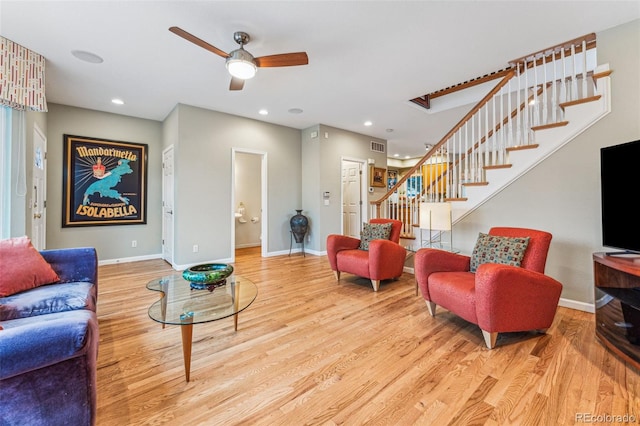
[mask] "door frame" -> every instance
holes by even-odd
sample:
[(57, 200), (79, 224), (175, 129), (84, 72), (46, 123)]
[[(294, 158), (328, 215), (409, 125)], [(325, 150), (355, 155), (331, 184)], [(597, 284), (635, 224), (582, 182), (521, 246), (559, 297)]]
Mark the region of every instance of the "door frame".
[[(164, 248), (166, 235), (165, 234), (165, 214), (164, 210), (165, 200), (165, 187), (166, 183), (164, 175), (164, 166), (165, 154), (172, 149), (174, 155), (173, 158), (173, 167), (174, 175), (173, 173), (174, 188), (175, 190), (175, 149), (173, 144), (162, 150), (162, 189), (161, 187), (162, 195), (162, 204), (161, 208), (162, 212), (162, 258), (166, 261)], [(172, 254), (170, 264), (175, 270), (175, 191), (171, 191), (174, 196), (172, 202), (173, 208), (173, 212), (171, 215), (171, 220), (169, 225), (172, 229), (171, 252)]]
[(341, 156), (340, 179), (340, 225), (341, 233), (344, 228), (344, 211), (343, 207), (344, 203), (344, 196), (342, 184), (342, 177), (343, 165), (345, 161), (360, 163), (362, 172), (360, 176), (360, 190), (362, 203), (361, 210), (361, 225), (366, 222), (368, 222), (369, 215), (368, 192), (369, 171), (367, 166), (369, 160), (360, 158)]
[(268, 197), (267, 190), (268, 186), (267, 175), (267, 152), (263, 151), (234, 147), (231, 152), (232, 156), (231, 167), (231, 202), (229, 215), (231, 223), (231, 245), (230, 250), (231, 256), (231, 263), (235, 262), (235, 238), (236, 226), (235, 207), (237, 203), (235, 190), (236, 184), (235, 174), (236, 166), (236, 154), (239, 153), (257, 155), (261, 157), (261, 172), (260, 176), (261, 182), (261, 211), (260, 215), (261, 227), (261, 257), (267, 257), (268, 239)]
[[(43, 142), (42, 164), (43, 180), (41, 191), (42, 211), (42, 234), (41, 238), (37, 238), (33, 235), (34, 229), (33, 225), (35, 212), (34, 211), (35, 204), (39, 201), (36, 199), (37, 195), (32, 189), (31, 194), (31, 204), (29, 207), (31, 214), (31, 227), (30, 231), (32, 240), (38, 241), (40, 243), (40, 247), (35, 247), (39, 250), (46, 249), (46, 235), (47, 223), (46, 219), (47, 179), (47, 157), (48, 141), (46, 135), (38, 125), (37, 123), (34, 123), (32, 145), (32, 161), (36, 153), (35, 152), (36, 137), (40, 137)], [(32, 178), (31, 186), (34, 187), (34, 181), (36, 165), (34, 161), (32, 163), (31, 180)]]

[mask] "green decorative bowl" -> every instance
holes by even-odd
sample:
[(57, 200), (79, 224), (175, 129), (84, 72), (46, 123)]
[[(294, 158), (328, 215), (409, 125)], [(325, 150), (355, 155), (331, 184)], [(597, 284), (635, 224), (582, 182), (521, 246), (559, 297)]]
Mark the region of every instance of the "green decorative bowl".
[(226, 278), (232, 274), (234, 269), (231, 265), (225, 264), (214, 264), (208, 264), (196, 265), (184, 270), (182, 275), (185, 280), (190, 282), (191, 288), (196, 289), (210, 289), (212, 286), (221, 285), (226, 282)]

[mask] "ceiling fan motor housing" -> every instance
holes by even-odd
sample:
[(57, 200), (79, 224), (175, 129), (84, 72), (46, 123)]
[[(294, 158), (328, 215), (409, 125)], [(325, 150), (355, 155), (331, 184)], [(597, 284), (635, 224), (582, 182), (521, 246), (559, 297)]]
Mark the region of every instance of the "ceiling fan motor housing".
[(239, 31), (234, 33), (234, 39), (238, 44), (242, 45), (247, 44), (250, 40), (250, 36), (245, 32), (244, 32)]

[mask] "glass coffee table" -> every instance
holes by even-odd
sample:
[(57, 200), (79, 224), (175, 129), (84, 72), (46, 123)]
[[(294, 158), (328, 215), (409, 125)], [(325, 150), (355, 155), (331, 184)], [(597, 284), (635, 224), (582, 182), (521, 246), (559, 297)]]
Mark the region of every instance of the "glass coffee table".
[(181, 326), (184, 363), (186, 382), (190, 381), (190, 371), (193, 324), (206, 323), (234, 316), (234, 330), (237, 331), (238, 319), (238, 314), (249, 306), (255, 299), (257, 295), (257, 286), (252, 282), (238, 275), (234, 274), (226, 278), (226, 282), (222, 284), (203, 289), (192, 289), (189, 282), (184, 279), (180, 273), (163, 277), (149, 281), (146, 286), (148, 289), (160, 292), (160, 299), (152, 304), (148, 311), (150, 318), (162, 324), (164, 329), (166, 324)]

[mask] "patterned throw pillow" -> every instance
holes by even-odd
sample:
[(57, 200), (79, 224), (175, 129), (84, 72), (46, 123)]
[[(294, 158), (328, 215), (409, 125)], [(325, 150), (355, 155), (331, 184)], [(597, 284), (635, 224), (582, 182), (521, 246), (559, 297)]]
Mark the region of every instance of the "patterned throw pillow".
[(363, 229), (361, 233), (361, 239), (359, 249), (363, 250), (368, 251), (370, 241), (377, 239), (384, 239), (388, 240), (391, 233), (392, 223), (376, 224), (364, 223)]
[(496, 236), (480, 233), (471, 257), (470, 271), (475, 272), (479, 265), (486, 263), (495, 263), (516, 266), (520, 266), (529, 242), (529, 237), (508, 237)]

